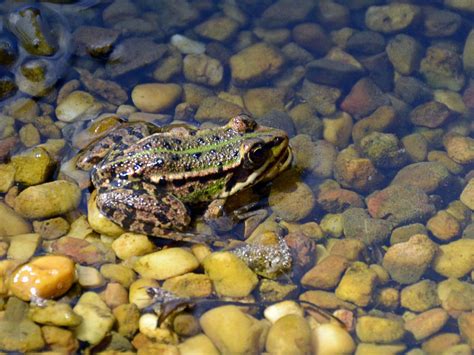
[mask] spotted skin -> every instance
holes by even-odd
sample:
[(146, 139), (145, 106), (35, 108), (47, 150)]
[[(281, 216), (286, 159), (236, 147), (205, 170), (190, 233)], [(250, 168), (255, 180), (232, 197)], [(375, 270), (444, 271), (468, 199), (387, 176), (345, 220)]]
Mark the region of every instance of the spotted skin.
[(84, 152), (78, 163), (79, 168), (87, 168), (94, 163), (91, 176), (93, 184), (98, 190), (96, 203), (101, 213), (125, 229), (150, 235), (177, 239), (172, 232), (184, 232), (191, 222), (190, 208), (197, 205), (208, 204), (218, 199), (224, 199), (240, 190), (250, 187), (286, 168), (291, 161), (291, 151), (288, 145), (288, 137), (284, 131), (258, 125), (252, 120), (244, 116), (238, 116), (222, 127), (198, 130), (182, 127), (173, 127), (161, 132), (150, 134), (149, 126), (137, 124), (118, 129)]

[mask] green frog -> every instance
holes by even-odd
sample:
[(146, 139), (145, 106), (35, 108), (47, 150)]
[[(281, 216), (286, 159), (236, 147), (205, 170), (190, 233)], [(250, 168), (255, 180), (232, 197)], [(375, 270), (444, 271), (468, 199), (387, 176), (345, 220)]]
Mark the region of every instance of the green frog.
[(101, 213), (124, 229), (153, 236), (176, 239), (176, 232), (184, 232), (191, 223), (191, 209), (197, 206), (208, 206), (205, 216), (211, 218), (221, 212), (226, 198), (261, 182), (269, 181), (290, 165), (292, 156), (287, 134), (283, 130), (262, 126), (246, 115), (240, 115), (231, 119), (226, 126), (206, 129), (197, 129), (181, 126), (171, 126), (167, 129), (159, 131), (145, 123), (128, 124), (113, 131), (105, 137), (82, 152), (77, 161), (77, 167), (86, 170), (92, 169), (91, 180), (97, 191), (96, 203)]

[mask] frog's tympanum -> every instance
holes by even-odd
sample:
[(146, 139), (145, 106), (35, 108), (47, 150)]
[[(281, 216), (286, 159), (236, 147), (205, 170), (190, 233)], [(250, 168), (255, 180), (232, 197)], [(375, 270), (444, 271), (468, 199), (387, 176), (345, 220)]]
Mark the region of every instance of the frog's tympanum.
[(261, 126), (246, 116), (242, 115), (231, 119), (228, 124), (222, 127), (198, 130), (180, 126), (172, 126), (168, 130), (155, 133), (151, 133), (149, 125), (142, 123), (129, 124), (115, 130), (81, 154), (77, 163), (78, 167), (87, 170), (92, 168), (92, 182), (97, 190), (97, 205), (102, 214), (125, 229), (154, 236), (167, 237), (168, 233), (185, 231), (191, 221), (190, 208), (197, 206), (221, 204), (229, 196), (263, 181), (269, 181), (290, 165), (292, 157), (287, 134), (282, 130)]

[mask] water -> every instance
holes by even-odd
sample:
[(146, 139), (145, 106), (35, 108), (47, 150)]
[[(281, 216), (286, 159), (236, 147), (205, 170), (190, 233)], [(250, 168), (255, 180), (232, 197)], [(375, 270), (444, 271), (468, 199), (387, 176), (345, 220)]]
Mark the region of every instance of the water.
[[(65, 249), (76, 262), (100, 270), (103, 280), (88, 287), (82, 278), (61, 300), (74, 305), (86, 290), (110, 292), (107, 308), (113, 308), (112, 300), (122, 297), (123, 303), (145, 302), (139, 306), (149, 323), (138, 332), (123, 333), (115, 326), (111, 336), (99, 338), (95, 351), (117, 347), (119, 336), (125, 349), (146, 348), (152, 338), (173, 348), (203, 331), (222, 352), (296, 351), (292, 344), (301, 335), (300, 351), (320, 352), (382, 352), (382, 347), (369, 348), (367, 344), (395, 344), (397, 353), (419, 348), (428, 353), (447, 350), (469, 353), (472, 343), (472, 281), (473, 255), (471, 210), (474, 206), (470, 184), (473, 157), (472, 124), (474, 105), (474, 57), (473, 4), (460, 1), (406, 1), (402, 3), (372, 0), (332, 1), (238, 1), (226, 0), (166, 1), (6, 1), (0, 4), (2, 19), (0, 42), (0, 149), (1, 201), (15, 209), (0, 216), (1, 264), (11, 259), (26, 262), (34, 254), (58, 253), (58, 242), (72, 236), (97, 245), (104, 254), (94, 262), (78, 261), (79, 255)], [(267, 246), (237, 254), (255, 271), (232, 259), (238, 271), (235, 276), (219, 276), (222, 266), (213, 269), (210, 259), (201, 266), (205, 255), (218, 249), (218, 243), (203, 247), (151, 237), (141, 253), (122, 256), (111, 243), (123, 232), (91, 220), (89, 173), (75, 169), (74, 158), (79, 151), (123, 121), (146, 121), (163, 128), (172, 123), (206, 128), (226, 124), (230, 118), (242, 112), (253, 116), (259, 124), (284, 129), (289, 135), (294, 155), (293, 167), (270, 185), (260, 185), (228, 201), (229, 212), (249, 204), (256, 205), (237, 225), (214, 231), (203, 222), (188, 233), (215, 234), (223, 241), (230, 239), (277, 246), (274, 256)], [(99, 267), (114, 262), (130, 271), (139, 256), (165, 246), (191, 250), (199, 264), (153, 282), (145, 282), (139, 296), (126, 281), (117, 295), (109, 290), (122, 283)], [(51, 222), (58, 214), (25, 215), (14, 199), (29, 186), (37, 186), (56, 180), (74, 181), (81, 189), (80, 202), (60, 211), (65, 220)], [(213, 317), (208, 310), (248, 302), (253, 325), (236, 325), (234, 332), (249, 332), (262, 343), (233, 343), (221, 330), (231, 326), (220, 322), (227, 317), (242, 317), (238, 310)], [(159, 320), (148, 303), (153, 292), (182, 292), (167, 305), (166, 316), (176, 308), (186, 326), (184, 330), (167, 318), (160, 334), (150, 324)], [(253, 323), (265, 318), (275, 323), (270, 306), (284, 300), (297, 301), (288, 310), (283, 303), (283, 313), (300, 314), (286, 325), (272, 326), (267, 339), (264, 323)], [(15, 236), (33, 231), (41, 236), (38, 246), (22, 261), (13, 250)], [(75, 331), (81, 342), (71, 350), (86, 349), (93, 340)], [(276, 265), (282, 256), (286, 261), (281, 271), (259, 269), (267, 264)], [(193, 210), (193, 221), (199, 220), (202, 209)], [(288, 270), (288, 252), (292, 255), (292, 267)], [(139, 278), (148, 277), (135, 266)], [(275, 336), (281, 326), (284, 336)], [(90, 227), (82, 216), (89, 215)]]

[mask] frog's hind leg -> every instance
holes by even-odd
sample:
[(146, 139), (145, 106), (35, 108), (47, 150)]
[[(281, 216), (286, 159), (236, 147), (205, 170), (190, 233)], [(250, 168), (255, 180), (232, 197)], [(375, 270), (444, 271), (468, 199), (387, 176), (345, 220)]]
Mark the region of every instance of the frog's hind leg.
[(100, 188), (98, 192), (96, 203), (100, 211), (111, 220), (127, 230), (154, 236), (166, 238), (165, 234), (169, 231), (184, 231), (191, 221), (190, 215), (186, 207), (179, 199), (172, 195), (158, 190), (154, 185), (137, 182), (129, 182), (117, 187)]
[(76, 164), (81, 170), (90, 170), (108, 154), (118, 153), (119, 154), (124, 150), (141, 139), (150, 134), (150, 129), (145, 123), (134, 123), (132, 124), (127, 124), (113, 130), (105, 136), (100, 138), (99, 140), (92, 143), (81, 152), (79, 154)]

